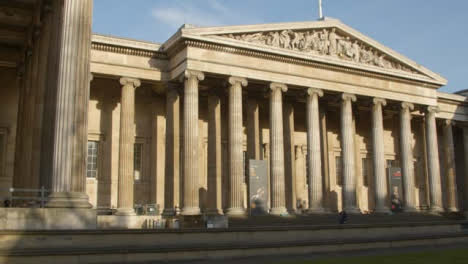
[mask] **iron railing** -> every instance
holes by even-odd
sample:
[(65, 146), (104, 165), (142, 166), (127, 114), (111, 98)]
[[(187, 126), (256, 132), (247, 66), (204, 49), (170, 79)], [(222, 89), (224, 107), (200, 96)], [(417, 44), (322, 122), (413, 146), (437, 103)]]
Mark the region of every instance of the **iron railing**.
[(50, 191), (43, 186), (39, 189), (16, 188), (0, 188), (0, 191), (6, 192), (7, 190), (8, 194), (9, 192), (8, 197), (4, 198), (4, 200), (8, 200), (12, 203), (11, 204), (10, 206), (15, 207), (17, 207), (18, 203), (14, 201), (31, 201), (38, 202), (41, 208), (45, 207), (45, 205), (47, 201), (48, 200), (47, 195)]

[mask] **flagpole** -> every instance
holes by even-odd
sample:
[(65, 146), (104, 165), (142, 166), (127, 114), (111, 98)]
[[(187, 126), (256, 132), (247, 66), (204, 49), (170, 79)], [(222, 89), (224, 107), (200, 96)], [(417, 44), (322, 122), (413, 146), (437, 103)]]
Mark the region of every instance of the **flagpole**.
[(319, 19), (322, 20), (323, 19), (322, 8), (322, 0), (320, 0), (318, 1), (319, 5)]

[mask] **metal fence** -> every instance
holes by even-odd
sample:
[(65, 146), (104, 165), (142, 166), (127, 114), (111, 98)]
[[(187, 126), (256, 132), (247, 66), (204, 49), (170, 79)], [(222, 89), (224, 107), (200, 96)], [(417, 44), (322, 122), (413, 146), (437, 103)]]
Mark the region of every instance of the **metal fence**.
[[(8, 192), (8, 196), (2, 200), (8, 200), (12, 203), (9, 205), (13, 207), (17, 207), (21, 205), (18, 201), (29, 202), (29, 206), (25, 207), (32, 207), (38, 204), (42, 209), (45, 205), (48, 199), (48, 194), (50, 191), (43, 186), (39, 189), (14, 188), (0, 188), (0, 191), (4, 192)], [(24, 207), (25, 203), (22, 203), (23, 206), (18, 207)]]

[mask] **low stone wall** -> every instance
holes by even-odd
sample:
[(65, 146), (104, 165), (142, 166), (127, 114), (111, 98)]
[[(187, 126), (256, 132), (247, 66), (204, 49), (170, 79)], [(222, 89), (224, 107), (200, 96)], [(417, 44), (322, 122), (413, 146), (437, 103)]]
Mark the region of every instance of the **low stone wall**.
[(92, 209), (77, 209), (55, 208), (0, 208), (0, 230), (41, 230), (64, 229), (96, 229), (97, 225), (96, 216), (96, 211)]
[(165, 227), (165, 223), (160, 216), (141, 215), (131, 216), (107, 215), (97, 215), (97, 224), (99, 229), (129, 229), (127, 228), (134, 229), (161, 229)]

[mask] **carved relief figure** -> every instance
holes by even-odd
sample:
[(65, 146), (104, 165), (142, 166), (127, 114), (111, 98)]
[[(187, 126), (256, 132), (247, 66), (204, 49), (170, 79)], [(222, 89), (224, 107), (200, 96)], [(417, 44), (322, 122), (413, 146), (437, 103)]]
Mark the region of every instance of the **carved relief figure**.
[(291, 39), (289, 35), (289, 31), (287, 30), (283, 30), (280, 35), (280, 43), (282, 48), (291, 49)]
[(360, 60), (360, 47), (357, 41), (356, 42), (356, 39), (352, 45), (352, 49), (353, 57), (354, 62), (359, 62)]
[(280, 31), (261, 32), (242, 34), (232, 34), (222, 35), (225, 37), (241, 41), (245, 41), (261, 45), (265, 45), (313, 54), (316, 55), (337, 57), (340, 59), (368, 65), (414, 73), (416, 72), (396, 61), (386, 58), (385, 54), (373, 49), (358, 40), (337, 32), (335, 28), (328, 30), (324, 28), (319, 31), (315, 30), (298, 30), (294, 31), (289, 29)]
[(329, 54), (332, 55), (336, 55), (337, 51), (337, 42), (338, 38), (336, 33), (335, 32), (335, 28), (333, 28), (330, 33), (329, 36)]

